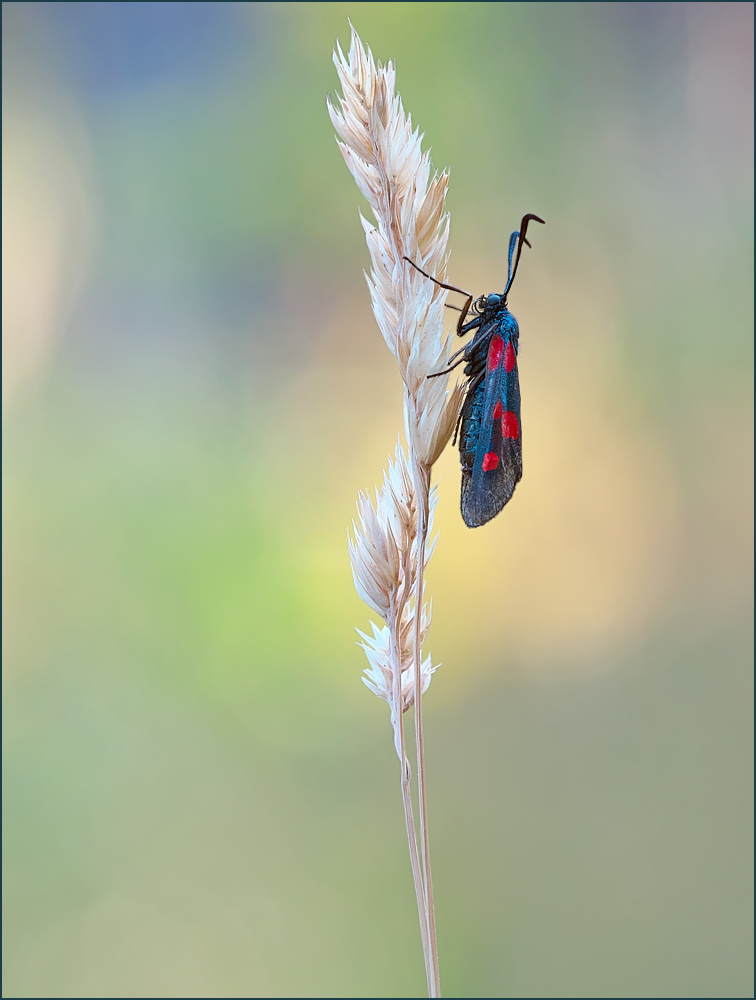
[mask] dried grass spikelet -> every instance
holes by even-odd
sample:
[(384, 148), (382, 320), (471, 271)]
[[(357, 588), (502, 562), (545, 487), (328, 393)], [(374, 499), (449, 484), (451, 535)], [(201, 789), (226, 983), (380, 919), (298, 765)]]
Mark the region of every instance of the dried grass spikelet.
[[(343, 92), (336, 108), (329, 100), (328, 107), (344, 159), (373, 212), (375, 224), (361, 218), (372, 263), (368, 281), (374, 314), (386, 344), (397, 361), (404, 388), (404, 420), (408, 454), (399, 443), (374, 505), (365, 493), (358, 500), (359, 521), (349, 546), (355, 585), (361, 597), (386, 622), (384, 626), (373, 625), (373, 637), (360, 633), (369, 664), (363, 679), (369, 688), (389, 703), (396, 750), (401, 764), (403, 802), (430, 997), (441, 996), (428, 836), (423, 739), (422, 698), (435, 668), (421, 650), (431, 621), (431, 608), (424, 604), (424, 572), (435, 545), (427, 543), (437, 496), (430, 487), (431, 469), (451, 436), (462, 400), (462, 387), (447, 388), (448, 377), (427, 378), (448, 367), (451, 339), (444, 335), (445, 291), (405, 261), (405, 256), (438, 280), (445, 280), (449, 218), (443, 213), (449, 174), (431, 175), (430, 159), (395, 90), (395, 67), (378, 65), (353, 30), (347, 58), (339, 46), (333, 56)], [(419, 820), (419, 848), (414, 824), (410, 785), (411, 775), (405, 744), (403, 713), (414, 704)]]
[[(421, 148), (422, 137), (404, 113), (400, 97), (395, 93), (395, 68), (376, 64), (353, 30), (348, 57), (337, 47), (334, 58), (342, 89), (338, 107), (327, 103), (344, 159), (374, 213), (376, 225), (362, 218), (372, 265), (368, 281), (374, 314), (387, 346), (396, 359), (404, 386), (405, 431), (410, 447), (410, 462), (400, 447), (379, 492), (375, 511), (364, 493), (358, 503), (361, 525), (350, 548), (355, 584), (363, 600), (388, 623), (392, 586), (400, 604), (396, 626), (409, 631), (415, 616), (411, 599), (414, 570), (402, 576), (402, 562), (412, 563), (417, 539), (417, 505), (412, 463), (428, 473), (450, 438), (462, 402), (462, 387), (447, 388), (447, 377), (427, 379), (427, 374), (446, 368), (452, 339), (444, 335), (445, 292), (403, 261), (405, 255), (433, 275), (444, 281), (449, 220), (443, 212), (449, 174), (431, 175), (430, 157)], [(391, 687), (379, 681), (382, 669), (374, 666), (389, 644), (373, 637), (365, 648), (371, 664), (369, 687), (391, 704)], [(414, 694), (402, 659), (402, 707), (405, 711), (414, 700)], [(433, 667), (423, 668), (423, 690), (427, 687)], [(428, 630), (421, 621), (421, 642)], [(433, 550), (429, 547), (424, 564)]]
[(405, 115), (400, 97), (395, 93), (395, 67), (376, 64), (353, 30), (348, 58), (338, 46), (334, 58), (343, 93), (337, 109), (329, 100), (330, 117), (341, 139), (339, 145), (347, 165), (375, 215), (376, 226), (362, 218), (372, 265), (368, 280), (374, 314), (387, 346), (397, 361), (405, 389), (407, 435), (419, 461), (430, 469), (452, 435), (463, 393), (458, 385), (448, 392), (446, 378), (427, 379), (428, 373), (445, 369), (451, 340), (443, 335), (445, 292), (402, 260), (405, 255), (440, 280), (445, 280), (449, 218), (443, 213), (449, 173), (431, 176), (430, 157), (421, 147), (422, 136)]
[[(372, 623), (373, 636), (359, 632), (370, 665), (363, 679), (368, 688), (389, 703), (397, 748), (399, 753), (399, 705), (402, 713), (414, 704), (415, 684), (413, 672), (415, 608), (413, 600), (417, 581), (417, 507), (414, 490), (404, 451), (397, 441), (395, 460), (391, 460), (381, 489), (376, 489), (375, 506), (366, 493), (361, 492), (358, 501), (359, 524), (353, 521), (353, 537), (348, 540), (355, 587), (359, 595), (386, 623), (382, 628)], [(421, 609), (420, 644), (424, 642), (430, 626), (432, 607), (425, 603)], [(421, 663), (422, 693), (426, 691), (435, 668), (429, 655)], [(428, 529), (432, 530), (433, 515), (437, 501), (436, 488), (430, 492), (430, 515)], [(424, 552), (424, 565), (428, 564), (435, 547), (435, 538)]]

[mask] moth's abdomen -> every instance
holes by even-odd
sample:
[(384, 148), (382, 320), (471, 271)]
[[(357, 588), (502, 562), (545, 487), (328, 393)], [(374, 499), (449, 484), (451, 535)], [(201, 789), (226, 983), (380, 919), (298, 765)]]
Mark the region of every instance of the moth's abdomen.
[(464, 474), (472, 471), (479, 440), (482, 423), (485, 398), (485, 383), (482, 379), (473, 390), (467, 394), (462, 412), (459, 443), (460, 459)]

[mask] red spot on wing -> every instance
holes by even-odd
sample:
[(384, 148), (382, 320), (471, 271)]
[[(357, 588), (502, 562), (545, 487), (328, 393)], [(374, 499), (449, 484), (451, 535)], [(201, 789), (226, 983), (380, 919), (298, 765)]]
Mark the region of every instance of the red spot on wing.
[(497, 420), (502, 416), (503, 408), (501, 400), (497, 400), (494, 408), (493, 415), (493, 419)]
[(504, 342), (501, 336), (497, 334), (492, 338), (489, 350), (488, 359), (488, 367), (490, 371), (495, 370), (499, 365), (504, 348)]
[(501, 417), (503, 438), (517, 438), (519, 435), (519, 424), (518, 419), (515, 413), (511, 411), (504, 411)]
[(482, 468), (484, 472), (490, 471), (496, 469), (499, 463), (499, 457), (493, 452), (489, 452), (484, 455), (482, 462)]
[(516, 357), (514, 349), (510, 341), (508, 340), (504, 354), (504, 366), (507, 373), (511, 372), (516, 363)]

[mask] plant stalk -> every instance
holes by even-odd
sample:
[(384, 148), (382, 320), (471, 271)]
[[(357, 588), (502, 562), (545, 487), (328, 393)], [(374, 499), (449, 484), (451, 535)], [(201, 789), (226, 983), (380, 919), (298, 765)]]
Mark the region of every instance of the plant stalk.
[(412, 873), (415, 889), (426, 975), (430, 994), (433, 969), (429, 941), (426, 898), (420, 863), (411, 794), (411, 768), (406, 753), (406, 747), (401, 686), (401, 646), (397, 633), (402, 614), (403, 606), (399, 613), (394, 612), (393, 619), (390, 623), (391, 651), (393, 670), (393, 689), (394, 703), (397, 707), (397, 720), (401, 773), (401, 786)]
[(429, 516), (429, 502), (430, 470), (419, 462), (412, 452), (412, 470), (418, 507), (417, 516), (417, 535), (416, 554), (417, 558), (413, 653), (414, 657), (415, 707), (415, 727), (421, 858), (423, 878), (424, 899), (432, 976), (428, 983), (430, 997), (440, 997), (440, 975), (437, 944), (432, 876), (430, 857), (425, 772), (423, 723), (422, 716), (422, 673), (421, 669), (422, 653), (420, 639), (424, 581), (424, 568)]

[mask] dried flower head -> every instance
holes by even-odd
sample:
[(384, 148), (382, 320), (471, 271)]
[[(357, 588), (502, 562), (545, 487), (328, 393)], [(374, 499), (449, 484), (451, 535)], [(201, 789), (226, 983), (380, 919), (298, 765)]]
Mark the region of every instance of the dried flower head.
[[(397, 442), (394, 461), (390, 457), (382, 488), (376, 489), (374, 505), (367, 493), (361, 492), (358, 501), (358, 522), (353, 521), (353, 537), (348, 539), (354, 581), (358, 594), (388, 625), (382, 629), (373, 624), (373, 638), (360, 633), (365, 642), (361, 643), (370, 662), (365, 681), (369, 688), (389, 703), (395, 728), (397, 720), (392, 678), (396, 669), (400, 671), (402, 711), (406, 711), (414, 702), (414, 679), (410, 670), (414, 654), (414, 596), (416, 583), (417, 504), (405, 454), (401, 444)], [(424, 642), (431, 622), (431, 608), (424, 604), (421, 614), (420, 642)], [(423, 693), (427, 688), (434, 669), (428, 657), (423, 664)], [(432, 530), (433, 517), (437, 501), (437, 491), (434, 487), (430, 493), (428, 531)], [(435, 539), (425, 548), (424, 569), (428, 563), (435, 547)], [(392, 646), (388, 639), (392, 629), (395, 641)]]
[[(424, 603), (424, 572), (435, 545), (427, 543), (437, 495), (430, 487), (430, 470), (451, 436), (462, 400), (462, 387), (448, 388), (448, 377), (427, 378), (448, 368), (450, 338), (444, 335), (445, 291), (405, 261), (406, 257), (441, 281), (445, 276), (449, 219), (443, 212), (449, 174), (431, 175), (431, 163), (395, 89), (395, 69), (377, 64), (353, 31), (347, 58), (339, 46), (333, 56), (343, 91), (337, 105), (327, 104), (344, 159), (373, 213), (375, 224), (361, 218), (372, 263), (368, 281), (374, 314), (387, 346), (396, 359), (404, 386), (404, 422), (409, 454), (398, 444), (374, 506), (367, 494), (361, 493), (358, 502), (359, 523), (353, 522), (354, 537), (348, 542), (355, 585), (360, 596), (386, 623), (382, 626), (372, 624), (373, 636), (360, 633), (369, 664), (363, 680), (372, 691), (389, 703), (397, 753), (401, 763), (402, 791), (430, 996), (440, 996), (432, 884), (428, 846), (421, 702), (435, 668), (421, 653), (431, 620), (431, 608)], [(421, 851), (415, 836), (402, 715), (414, 703)]]
[(407, 395), (406, 417), (408, 438), (415, 445), (418, 459), (430, 469), (449, 440), (459, 411), (462, 390), (457, 385), (449, 392), (446, 377), (427, 379), (427, 374), (445, 369), (450, 351), (450, 338), (444, 335), (444, 308), (446, 292), (420, 274), (403, 259), (405, 255), (440, 280), (445, 279), (449, 217), (443, 212), (449, 173), (431, 176), (430, 157), (421, 147), (422, 136), (404, 113), (400, 97), (395, 92), (395, 68), (376, 64), (368, 49), (367, 53), (353, 30), (348, 59), (339, 46), (333, 56), (343, 91), (338, 108), (329, 101), (330, 117), (341, 139), (339, 143), (344, 159), (372, 210), (377, 225), (362, 218), (372, 265), (368, 281), (374, 314), (387, 346), (397, 360)]

